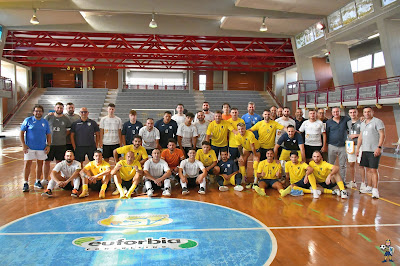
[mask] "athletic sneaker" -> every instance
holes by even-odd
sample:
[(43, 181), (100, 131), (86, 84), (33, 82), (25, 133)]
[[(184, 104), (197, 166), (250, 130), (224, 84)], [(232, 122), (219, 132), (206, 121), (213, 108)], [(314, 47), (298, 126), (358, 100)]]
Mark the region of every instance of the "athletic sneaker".
[(341, 194), (341, 198), (344, 199), (348, 198), (348, 194), (346, 190), (343, 190), (339, 193)]
[(236, 185), (234, 188), (235, 191), (240, 191), (238, 192), (243, 191), (244, 187), (240, 185)]
[(361, 190), (360, 189), (360, 193), (366, 194), (367, 193), (372, 193), (372, 187), (367, 186), (365, 189)]
[(336, 190), (332, 190), (332, 195), (342, 196), (341, 195), (341, 191), (338, 189), (334, 189)]
[(48, 197), (53, 197), (52, 191), (49, 189), (48, 189), (43, 193), (42, 192), (41, 196)]
[(77, 189), (73, 189), (71, 193), (71, 196), (74, 197), (78, 197), (78, 190)]
[(246, 183), (246, 188), (249, 189), (253, 187), (253, 183), (248, 183), (247, 185)]
[(151, 188), (147, 190), (146, 193), (148, 197), (152, 197), (153, 195), (154, 190)]
[(292, 189), (290, 193), (291, 196), (300, 196), (304, 195), (304, 192), (301, 190), (296, 189)]
[(23, 188), (23, 192), (29, 192), (29, 184), (28, 183), (24, 183)]
[(372, 198), (377, 199), (379, 199), (379, 192), (377, 188), (373, 188), (372, 191)]
[(321, 191), (317, 190), (313, 190), (312, 193), (313, 193), (313, 197), (314, 199), (318, 199), (320, 197)]
[(205, 189), (202, 187), (201, 186), (198, 192), (200, 194), (204, 195), (205, 193)]
[(258, 184), (255, 184), (255, 182), (252, 186), (252, 188), (254, 191), (257, 186), (258, 188)]
[(34, 183), (34, 188), (43, 189), (43, 187), (40, 181), (39, 180)]
[(255, 186), (255, 190), (257, 193), (258, 194), (261, 196), (266, 196), (265, 190), (257, 186), (256, 188)]
[(79, 198), (82, 198), (90, 196), (89, 195), (89, 194), (88, 190), (82, 190), (82, 192), (79, 196)]
[(105, 197), (105, 190), (100, 190), (99, 194), (99, 198), (104, 199)]
[(113, 196), (118, 195), (120, 194), (118, 190), (118, 188), (116, 188), (115, 191), (112, 192), (112, 194)]
[(348, 185), (348, 188), (357, 188), (357, 186), (356, 182), (350, 181)]
[(171, 193), (169, 188), (167, 188), (163, 191), (162, 195), (165, 196), (171, 196)]
[(219, 186), (219, 191), (224, 192), (229, 190), (230, 189), (226, 186)]
[(361, 191), (366, 189), (367, 187), (365, 183), (361, 183), (359, 191), (361, 192), (359, 193), (363, 193)]
[(185, 187), (183, 188), (182, 189), (182, 195), (186, 195), (190, 193), (189, 192), (187, 188)]

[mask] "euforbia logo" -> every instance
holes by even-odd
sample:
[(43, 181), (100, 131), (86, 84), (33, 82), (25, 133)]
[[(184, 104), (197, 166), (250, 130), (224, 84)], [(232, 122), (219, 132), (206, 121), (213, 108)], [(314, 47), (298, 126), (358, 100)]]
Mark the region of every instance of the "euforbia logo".
[(100, 236), (90, 236), (88, 237), (84, 237), (73, 240), (72, 243), (76, 246), (83, 247), (87, 251), (103, 251), (126, 250), (149, 249), (164, 249), (168, 248), (177, 250), (178, 249), (183, 249), (194, 248), (199, 244), (196, 241), (188, 239), (170, 239), (163, 237), (156, 239), (149, 237), (143, 240), (128, 240), (124, 238), (120, 238), (115, 240), (101, 241), (102, 237)]

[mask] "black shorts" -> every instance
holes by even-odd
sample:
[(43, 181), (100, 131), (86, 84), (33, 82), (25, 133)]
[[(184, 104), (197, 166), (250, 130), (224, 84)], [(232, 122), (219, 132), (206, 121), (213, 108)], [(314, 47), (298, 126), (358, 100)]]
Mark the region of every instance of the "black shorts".
[(363, 151), (361, 157), (360, 166), (366, 167), (367, 168), (378, 169), (379, 164), (381, 155), (377, 157), (374, 156), (374, 152)]
[(229, 146), (228, 151), (229, 149), (230, 159), (234, 160), (234, 161), (240, 157), (239, 151), (238, 148), (230, 147)]
[(320, 151), (322, 148), (322, 146), (313, 146), (305, 145), (305, 149), (306, 159), (312, 159), (313, 152), (316, 151)]
[[(61, 189), (66, 190), (72, 191), (74, 189), (73, 185), (73, 181), (70, 182)], [(79, 188), (78, 189), (79, 191)]]
[[(101, 189), (102, 184), (102, 180), (100, 179), (95, 183), (89, 183), (88, 186), (91, 190), (98, 191), (102, 190)], [(110, 181), (108, 184), (109, 186)]]
[(258, 183), (263, 182), (267, 185), (268, 188), (268, 186), (272, 187), (273, 184), (279, 181), (278, 179), (262, 179), (258, 181), (260, 182)]
[(143, 180), (146, 182), (146, 181), (150, 181), (152, 186), (153, 190), (164, 188), (164, 180), (161, 185), (162, 186), (158, 186), (154, 181), (147, 179)]
[(328, 185), (324, 182), (320, 182), (322, 183), (317, 183), (322, 187), (327, 189), (331, 189), (335, 187), (336, 187), (337, 184), (336, 183), (332, 183), (332, 182)]
[(304, 176), (302, 179), (295, 183), (294, 184), (294, 185), (302, 188), (309, 189), (311, 185), (310, 185), (309, 181), (306, 185), (304, 182)]
[(121, 181), (121, 187), (124, 187), (128, 189), (128, 191), (130, 187), (131, 187), (133, 179), (132, 179), (128, 181), (122, 180)]
[(195, 187), (199, 184), (196, 184), (196, 178), (187, 178), (188, 182), (187, 181), (187, 186), (188, 188)]
[(228, 146), (219, 147), (212, 145), (211, 146), (212, 150), (214, 150), (217, 157), (218, 159), (219, 153), (220, 153), (222, 149), (228, 149)]
[(94, 151), (96, 151), (96, 147), (94, 146), (77, 146), (75, 150), (75, 160), (80, 161), (78, 162), (83, 162), (85, 161), (85, 157), (87, 154), (89, 161), (93, 161), (94, 159), (93, 160)]
[(120, 147), (119, 143), (114, 145), (103, 145), (103, 158), (105, 159), (109, 159), (107, 158), (113, 157), (113, 153), (114, 149), (116, 149)]
[(46, 161), (53, 161), (54, 159), (58, 161), (60, 161), (64, 160), (65, 153), (67, 149), (66, 146), (67, 145), (53, 145), (55, 146), (50, 146), (50, 150), (48, 154), (47, 153), (47, 157)]

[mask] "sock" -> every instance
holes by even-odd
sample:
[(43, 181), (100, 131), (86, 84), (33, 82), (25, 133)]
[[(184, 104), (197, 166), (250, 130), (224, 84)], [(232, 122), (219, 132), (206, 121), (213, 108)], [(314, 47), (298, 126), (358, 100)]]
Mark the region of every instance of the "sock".
[(166, 189), (170, 189), (171, 185), (170, 186), (171, 182), (170, 184), (170, 178), (169, 180), (168, 178), (164, 180), (164, 188)]
[(254, 182), (256, 185), (258, 180), (257, 175), (257, 171), (259, 162), (258, 161), (254, 161), (253, 164), (254, 180)]
[(24, 184), (28, 184), (28, 181), (24, 181)]
[(56, 185), (56, 182), (52, 179), (51, 179), (48, 184), (47, 187), (47, 189), (53, 190)]
[(36, 179), (36, 182), (40, 182), (40, 179)]
[(115, 181), (116, 182), (114, 182), (120, 194), (120, 196), (124, 196), (124, 191), (120, 183)]
[(132, 194), (136, 188), (137, 186), (134, 184), (132, 184), (128, 192), (127, 191), (126, 197), (130, 198)]
[(83, 184), (82, 186), (82, 190), (84, 190), (88, 191), (88, 185), (87, 184)]
[(146, 191), (152, 188), (152, 186), (151, 181), (147, 180), (146, 179), (145, 184)]
[(324, 194), (332, 194), (333, 191), (330, 189), (326, 189), (326, 187), (323, 191)]
[(345, 189), (344, 185), (342, 181), (338, 181), (340, 182), (337, 182), (337, 186), (338, 186), (340, 190), (344, 190)]
[(101, 189), (103, 191), (105, 191), (107, 188), (107, 182), (106, 184), (102, 184)]
[(202, 188), (206, 189), (206, 178), (204, 178), (202, 182), (200, 184), (200, 188)]
[(291, 190), (290, 188), (290, 190), (286, 189), (280, 189), (279, 192), (282, 197), (284, 197), (289, 194), (290, 194)]
[(311, 190), (309, 189), (302, 188), (297, 186), (295, 186), (292, 188), (303, 191), (304, 193), (311, 194)]
[(245, 166), (239, 166), (239, 170), (242, 175), (243, 179), (242, 181), (246, 179), (246, 170)]
[(313, 190), (316, 190), (317, 188), (316, 184), (316, 180), (313, 174), (310, 174), (308, 177), (309, 182)]
[(74, 179), (73, 182), (74, 189), (79, 190), (80, 182), (80, 178), (78, 177)]
[(185, 188), (187, 188), (187, 183), (184, 183), (181, 179), (180, 182), (182, 189)]

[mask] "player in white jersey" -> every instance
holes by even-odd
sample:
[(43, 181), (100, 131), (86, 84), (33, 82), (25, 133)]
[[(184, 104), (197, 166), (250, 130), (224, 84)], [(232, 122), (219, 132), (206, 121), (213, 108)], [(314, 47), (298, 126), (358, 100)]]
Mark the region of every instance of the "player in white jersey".
[(142, 145), (146, 150), (149, 156), (152, 154), (152, 150), (156, 148), (159, 148), (160, 133), (158, 129), (154, 127), (154, 121), (152, 118), (148, 118), (146, 122), (146, 125), (139, 130), (139, 134), (142, 138)]
[(187, 113), (186, 115), (185, 122), (179, 125), (177, 130), (178, 142), (180, 148), (186, 155), (187, 153), (189, 148), (195, 148), (196, 146), (198, 136), (197, 129), (192, 123), (193, 117), (194, 119), (194, 114), (192, 113)]
[[(202, 107), (205, 118), (205, 122), (206, 121), (209, 123), (213, 121), (214, 119), (214, 113), (210, 111), (209, 112), (210, 107), (208, 102), (203, 102), (203, 103)], [(196, 116), (194, 122), (198, 122), (199, 121), (197, 115)]]
[(186, 117), (184, 113), (184, 105), (180, 103), (178, 103), (176, 109), (177, 113), (170, 118), (175, 121), (177, 121), (176, 122), (178, 126), (183, 123), (185, 122), (185, 117)]
[(109, 103), (107, 111), (109, 112), (107, 116), (101, 118), (100, 123), (100, 133), (99, 148), (103, 148), (103, 157), (106, 162), (108, 162), (110, 157), (113, 157), (113, 150), (125, 144), (122, 141), (122, 120), (118, 117), (114, 115), (115, 110), (115, 106), (113, 103)]
[(283, 131), (287, 131), (287, 127), (290, 125), (296, 127), (296, 124), (294, 120), (290, 118), (290, 110), (288, 107), (284, 107), (283, 110), (283, 115), (279, 117), (275, 120), (276, 122), (284, 126), (284, 129), (282, 130), (277, 130), (276, 133), (276, 144), (282, 134), (285, 132)]
[(209, 123), (209, 122), (205, 120), (205, 116), (203, 111), (198, 111), (196, 115), (197, 120), (198, 121), (194, 123), (195, 128), (196, 127), (198, 135), (197, 140), (196, 147), (197, 149), (201, 149), (202, 147), (202, 143), (205, 139), (206, 137), (206, 133)]
[(48, 184), (46, 191), (41, 196), (51, 197), (53, 196), (52, 191), (54, 188), (58, 187), (62, 188), (66, 190), (68, 189), (72, 189), (71, 197), (78, 197), (78, 192), (80, 184), (80, 178), (79, 174), (81, 170), (81, 164), (77, 161), (73, 160), (75, 159), (73, 151), (67, 150), (65, 153), (64, 160), (56, 164), (51, 173), (51, 179)]
[(198, 160), (195, 159), (196, 154), (196, 150), (194, 148), (190, 148), (188, 152), (188, 158), (182, 161), (179, 167), (179, 173), (180, 181), (182, 188), (182, 195), (185, 195), (189, 193), (188, 188), (188, 184), (191, 188), (197, 184), (195, 183), (200, 184), (200, 188), (198, 192), (200, 194), (205, 194), (206, 185), (206, 181), (207, 171), (203, 164)]
[(165, 161), (161, 159), (161, 151), (157, 148), (152, 151), (152, 158), (146, 161), (143, 168), (144, 172), (144, 176), (146, 192), (149, 197), (153, 196), (154, 190), (153, 185), (160, 188), (163, 187), (164, 189), (162, 196), (171, 196), (171, 186), (169, 177), (171, 176), (171, 171), (168, 165)]

